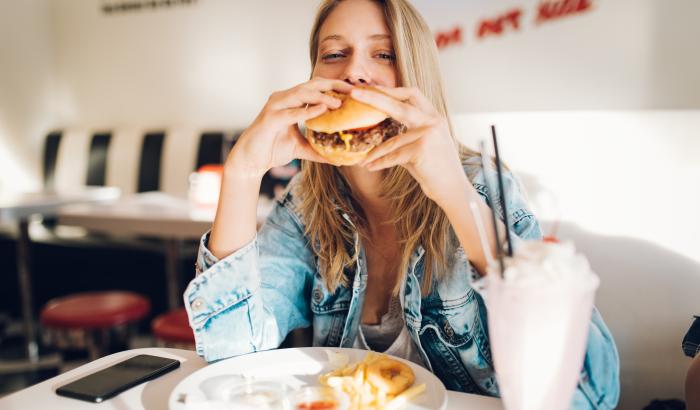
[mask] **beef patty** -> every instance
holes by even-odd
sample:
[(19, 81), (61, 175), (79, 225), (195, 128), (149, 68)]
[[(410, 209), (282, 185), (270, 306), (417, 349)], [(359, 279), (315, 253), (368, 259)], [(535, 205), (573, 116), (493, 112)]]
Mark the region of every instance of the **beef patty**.
[[(406, 127), (399, 122), (391, 118), (387, 118), (375, 126), (362, 129), (345, 131), (344, 134), (353, 136), (349, 143), (349, 151), (365, 151), (380, 144), (380, 143), (405, 131)], [(317, 132), (313, 131), (312, 136), (317, 144), (326, 147), (332, 147), (336, 149), (346, 148), (346, 143), (341, 137), (340, 132), (330, 133)]]

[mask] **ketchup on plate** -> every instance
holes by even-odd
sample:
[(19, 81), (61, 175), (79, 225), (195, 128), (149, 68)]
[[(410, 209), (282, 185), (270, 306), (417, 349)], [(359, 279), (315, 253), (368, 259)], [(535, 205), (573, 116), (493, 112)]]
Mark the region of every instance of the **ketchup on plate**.
[(331, 400), (320, 400), (316, 401), (313, 401), (297, 404), (297, 410), (333, 410), (337, 408), (336, 402)]

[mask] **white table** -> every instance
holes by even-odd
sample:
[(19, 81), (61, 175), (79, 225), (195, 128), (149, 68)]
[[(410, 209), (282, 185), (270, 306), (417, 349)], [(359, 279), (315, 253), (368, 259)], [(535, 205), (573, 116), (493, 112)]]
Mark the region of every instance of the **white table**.
[(119, 200), (108, 204), (81, 204), (65, 207), (58, 214), (59, 224), (81, 226), (91, 231), (102, 232), (117, 235), (137, 235), (183, 239), (199, 239), (204, 232), (210, 228), (214, 215), (214, 209), (199, 209), (193, 205), (186, 199), (161, 192), (146, 192), (123, 197)]
[[(45, 217), (55, 216), (60, 208), (69, 204), (95, 202), (113, 200), (119, 197), (120, 193), (119, 189), (110, 187), (86, 188), (74, 191), (19, 193), (3, 193), (0, 197), (0, 223), (13, 222), (18, 225), (17, 262), (23, 318), (29, 363), (29, 367), (41, 367), (35, 328), (32, 300), (31, 283), (29, 220), (31, 216), (39, 214)], [(26, 367), (21, 363), (11, 364), (3, 363), (2, 370), (7, 371), (21, 370)]]
[(58, 216), (59, 224), (79, 226), (93, 232), (99, 232), (114, 235), (148, 236), (162, 238), (164, 245), (167, 298), (169, 309), (176, 309), (180, 304), (181, 294), (178, 288), (180, 255), (183, 240), (197, 239), (211, 227), (214, 215), (213, 210), (199, 209), (191, 205), (188, 200), (160, 192), (148, 192), (128, 196), (110, 204), (79, 204), (63, 208)]
[[(43, 382), (0, 399), (0, 408), (5, 410), (34, 408), (41, 409), (112, 409), (116, 410), (129, 409), (167, 409), (169, 395), (179, 382), (195, 371), (205, 366), (206, 362), (193, 351), (176, 349), (156, 348), (146, 348), (126, 351), (107, 356)], [(57, 387), (82, 377), (120, 361), (141, 354), (150, 354), (181, 360), (180, 368), (161, 377), (133, 388), (111, 399), (99, 404), (90, 403), (58, 396), (54, 393)], [(448, 391), (448, 410), (464, 409), (481, 410), (490, 410), (503, 409), (500, 400), (488, 397)]]
[(112, 187), (88, 187), (70, 191), (64, 191), (18, 192), (14, 193), (4, 192), (0, 195), (0, 223), (5, 222), (26, 219), (32, 215), (39, 214), (46, 216), (51, 216), (55, 215), (60, 207), (72, 204), (114, 200), (118, 198), (120, 194), (120, 189)]
[[(58, 215), (59, 224), (79, 226), (91, 231), (117, 235), (151, 236), (161, 238), (165, 246), (165, 267), (167, 296), (169, 309), (175, 309), (181, 305), (182, 293), (178, 287), (180, 254), (183, 240), (199, 239), (211, 226), (214, 218), (215, 209), (194, 206), (187, 199), (160, 192), (146, 192), (123, 197), (118, 201), (107, 204), (81, 204), (63, 208)], [(259, 221), (267, 214), (262, 200), (258, 217)]]

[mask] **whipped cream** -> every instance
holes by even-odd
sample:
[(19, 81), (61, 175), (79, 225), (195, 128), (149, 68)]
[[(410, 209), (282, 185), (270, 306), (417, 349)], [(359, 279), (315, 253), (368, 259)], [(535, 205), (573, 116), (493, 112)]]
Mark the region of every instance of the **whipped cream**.
[[(556, 243), (537, 241), (523, 241), (517, 248), (514, 256), (505, 258), (505, 264), (504, 281), (510, 285), (521, 286), (551, 284), (569, 284), (579, 286), (590, 284), (598, 286), (598, 277), (592, 270), (588, 261), (584, 255), (576, 252), (574, 245), (570, 242)], [(498, 263), (491, 267), (489, 274), (498, 274)]]

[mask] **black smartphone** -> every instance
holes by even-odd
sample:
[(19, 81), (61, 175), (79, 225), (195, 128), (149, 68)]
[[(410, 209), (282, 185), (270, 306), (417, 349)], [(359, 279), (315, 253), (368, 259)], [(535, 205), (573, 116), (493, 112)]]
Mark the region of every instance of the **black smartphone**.
[(177, 360), (149, 355), (138, 355), (96, 372), (58, 388), (55, 392), (59, 395), (97, 403), (104, 401), (126, 390), (144, 382), (158, 377), (179, 367), (181, 363)]

